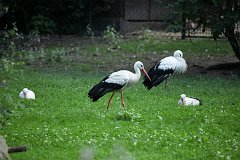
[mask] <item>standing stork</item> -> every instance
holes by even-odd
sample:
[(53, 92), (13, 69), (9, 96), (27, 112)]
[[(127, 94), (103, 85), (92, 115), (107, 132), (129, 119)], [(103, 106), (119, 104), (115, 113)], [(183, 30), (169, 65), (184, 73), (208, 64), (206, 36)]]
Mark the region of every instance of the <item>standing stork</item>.
[(151, 80), (150, 82), (146, 76), (143, 84), (149, 91), (154, 85), (155, 87), (161, 83), (165, 80), (165, 90), (167, 87), (167, 78), (171, 75), (176, 72), (179, 73), (183, 73), (187, 70), (187, 66), (186, 62), (183, 58), (182, 59), (183, 55), (182, 51), (178, 50), (176, 50), (173, 56), (166, 57), (161, 60), (148, 71), (148, 75), (150, 76)]
[(150, 81), (150, 79), (144, 67), (143, 63), (139, 61), (137, 61), (134, 65), (134, 67), (135, 73), (125, 70), (122, 70), (115, 72), (112, 73), (106, 77), (100, 82), (93, 87), (89, 92), (88, 95), (92, 100), (94, 102), (96, 101), (107, 93), (110, 92), (112, 92), (112, 94), (108, 102), (108, 105), (106, 111), (107, 113), (112, 99), (116, 91), (120, 92), (121, 96), (122, 106), (124, 110), (125, 111), (126, 111), (124, 101), (123, 94), (123, 90), (127, 87), (129, 87), (133, 85), (138, 82), (141, 76), (141, 70), (145, 75)]

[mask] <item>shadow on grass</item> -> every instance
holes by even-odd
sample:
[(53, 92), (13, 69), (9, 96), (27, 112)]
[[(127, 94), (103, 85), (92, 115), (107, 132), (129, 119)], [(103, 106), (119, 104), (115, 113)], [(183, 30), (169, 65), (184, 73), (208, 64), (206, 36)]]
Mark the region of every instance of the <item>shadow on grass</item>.
[(116, 120), (123, 121), (131, 121), (133, 119), (131, 115), (126, 112), (123, 114), (119, 114), (116, 116)]

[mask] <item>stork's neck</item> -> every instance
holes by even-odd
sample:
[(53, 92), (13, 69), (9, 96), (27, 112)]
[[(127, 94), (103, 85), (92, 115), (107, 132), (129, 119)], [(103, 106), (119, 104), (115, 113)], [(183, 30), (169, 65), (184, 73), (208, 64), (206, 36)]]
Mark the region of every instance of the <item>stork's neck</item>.
[(186, 99), (185, 98), (181, 98), (184, 105), (186, 104)]
[(141, 76), (141, 72), (139, 68), (135, 66), (134, 67), (136, 79), (138, 79), (139, 80)]
[(177, 72), (182, 73), (186, 72), (187, 68), (187, 65), (185, 60), (181, 57), (174, 57), (178, 60), (179, 64), (176, 69)]
[(182, 63), (186, 63), (186, 61), (181, 57), (175, 57), (178, 61)]
[(178, 56), (175, 56), (175, 57), (178, 61), (182, 61), (183, 58)]
[(27, 92), (23, 92), (24, 98), (28, 97), (27, 96)]

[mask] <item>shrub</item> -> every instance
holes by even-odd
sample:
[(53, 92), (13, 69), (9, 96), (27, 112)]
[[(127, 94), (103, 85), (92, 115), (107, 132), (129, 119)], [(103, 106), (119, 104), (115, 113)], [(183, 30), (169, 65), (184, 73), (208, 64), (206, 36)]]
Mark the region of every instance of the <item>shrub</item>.
[(120, 49), (120, 47), (122, 36), (116, 31), (114, 27), (110, 26), (107, 26), (103, 33), (103, 38), (109, 41), (109, 45), (108, 49), (111, 50), (115, 50)]
[(50, 33), (54, 33), (54, 30), (56, 26), (56, 24), (50, 19), (49, 18), (42, 15), (36, 15), (38, 16), (34, 16), (31, 18), (30, 27), (28, 27), (32, 29), (30, 30), (36, 31), (40, 33), (46, 34)]
[(2, 39), (3, 43), (3, 47), (4, 51), (0, 54), (0, 58), (4, 58), (3, 57), (10, 59), (13, 59), (15, 56), (16, 51), (19, 47), (20, 49), (21, 40), (23, 39), (23, 35), (18, 33), (18, 28), (17, 28), (15, 23), (13, 23), (13, 28), (9, 29), (8, 30), (7, 26), (3, 32), (3, 36)]
[(20, 45), (19, 44), (23, 37), (22, 35), (18, 33), (18, 29), (14, 23), (12, 29), (5, 28), (2, 39), (4, 51), (0, 54), (0, 95), (1, 93), (0, 102), (0, 128), (3, 126), (5, 118), (9, 114), (11, 109), (14, 105), (12, 98), (12, 97), (7, 94), (6, 89), (6, 85), (8, 80), (12, 79), (15, 72), (18, 71), (15, 67), (23, 63), (19, 62), (14, 62), (14, 59), (17, 59), (18, 54), (17, 49), (18, 49)]

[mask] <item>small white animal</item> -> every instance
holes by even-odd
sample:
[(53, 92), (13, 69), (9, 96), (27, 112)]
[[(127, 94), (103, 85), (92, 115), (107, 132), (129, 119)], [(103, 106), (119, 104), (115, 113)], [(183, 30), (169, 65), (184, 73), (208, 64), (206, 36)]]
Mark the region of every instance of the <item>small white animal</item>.
[(190, 106), (192, 105), (193, 106), (201, 105), (201, 100), (198, 98), (187, 97), (185, 94), (181, 94), (180, 96), (180, 100), (178, 102), (179, 105)]
[(22, 98), (31, 99), (35, 99), (35, 93), (32, 91), (26, 88), (25, 88), (19, 93), (19, 97)]

